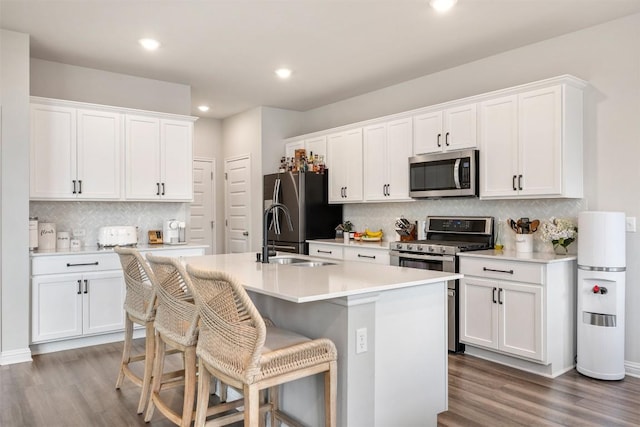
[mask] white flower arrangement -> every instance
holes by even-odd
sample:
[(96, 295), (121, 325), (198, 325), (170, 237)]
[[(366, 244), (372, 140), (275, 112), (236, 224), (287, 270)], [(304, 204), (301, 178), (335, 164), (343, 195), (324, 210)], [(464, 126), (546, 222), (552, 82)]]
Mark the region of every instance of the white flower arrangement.
[(554, 247), (561, 246), (566, 250), (569, 245), (574, 242), (577, 235), (578, 230), (575, 224), (571, 219), (565, 218), (559, 218), (551, 217), (548, 222), (543, 223), (541, 226), (541, 240), (545, 242), (551, 242)]

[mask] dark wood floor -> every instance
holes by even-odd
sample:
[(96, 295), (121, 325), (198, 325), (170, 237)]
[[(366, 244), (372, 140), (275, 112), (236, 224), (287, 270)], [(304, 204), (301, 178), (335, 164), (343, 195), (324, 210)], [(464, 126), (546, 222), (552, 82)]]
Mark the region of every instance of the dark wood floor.
[[(629, 377), (621, 381), (599, 381), (585, 377), (573, 371), (552, 380), (464, 355), (449, 355), (449, 410), (438, 417), (439, 426), (541, 426), (546, 425), (581, 426), (640, 426), (640, 379)], [(0, 367), (0, 427), (77, 426), (141, 426), (162, 427), (174, 425), (157, 412), (149, 425), (144, 423), (143, 416), (135, 414), (139, 389), (127, 380), (120, 391), (113, 389), (121, 353), (122, 342), (36, 356), (33, 362)], [(181, 404), (181, 394), (176, 390), (168, 390), (177, 410)], [(173, 355), (169, 365), (175, 368), (180, 363), (179, 356)], [(135, 348), (142, 351), (142, 341), (136, 340)], [(381, 426), (386, 427), (414, 427), (410, 426)]]

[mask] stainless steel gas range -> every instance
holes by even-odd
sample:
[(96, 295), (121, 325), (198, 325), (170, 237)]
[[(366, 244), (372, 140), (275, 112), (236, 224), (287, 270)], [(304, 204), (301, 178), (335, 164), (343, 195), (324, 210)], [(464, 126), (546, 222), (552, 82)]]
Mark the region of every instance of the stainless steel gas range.
[[(493, 217), (462, 217), (435, 216), (427, 218), (425, 226), (426, 230), (426, 240), (396, 242), (390, 243), (390, 251), (391, 265), (447, 272), (459, 272), (457, 253), (467, 251), (489, 249), (493, 247)], [(452, 352), (464, 351), (464, 345), (459, 342), (459, 326), (458, 321), (459, 299), (459, 285), (458, 280), (448, 281), (448, 349)]]

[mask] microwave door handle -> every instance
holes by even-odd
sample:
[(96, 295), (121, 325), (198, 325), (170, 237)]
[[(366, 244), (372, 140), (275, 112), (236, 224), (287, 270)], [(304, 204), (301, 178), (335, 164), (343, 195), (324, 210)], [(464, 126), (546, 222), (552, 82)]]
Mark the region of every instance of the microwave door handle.
[(461, 189), (460, 178), (460, 163), (461, 159), (456, 159), (453, 172), (455, 185), (457, 189)]

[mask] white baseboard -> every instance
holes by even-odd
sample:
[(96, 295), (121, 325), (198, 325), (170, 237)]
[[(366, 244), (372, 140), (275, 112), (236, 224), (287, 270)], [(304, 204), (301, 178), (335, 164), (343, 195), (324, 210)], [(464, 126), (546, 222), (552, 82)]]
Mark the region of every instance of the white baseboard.
[(625, 374), (633, 377), (637, 377), (640, 378), (640, 363), (625, 361)]
[(27, 348), (25, 349), (12, 350), (0, 352), (0, 365), (8, 365), (27, 362), (32, 362), (31, 353), (31, 349)]
[[(124, 339), (124, 332), (116, 332), (100, 335), (90, 336), (44, 343), (32, 344), (31, 346), (31, 350), (34, 355), (42, 354), (73, 349), (109, 343), (123, 341)], [(145, 328), (134, 328), (133, 335), (133, 339), (145, 337)]]

